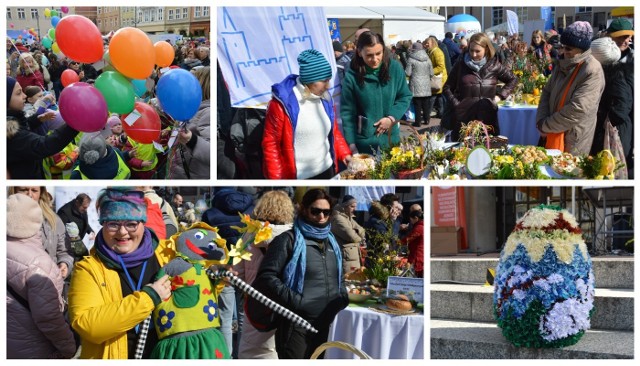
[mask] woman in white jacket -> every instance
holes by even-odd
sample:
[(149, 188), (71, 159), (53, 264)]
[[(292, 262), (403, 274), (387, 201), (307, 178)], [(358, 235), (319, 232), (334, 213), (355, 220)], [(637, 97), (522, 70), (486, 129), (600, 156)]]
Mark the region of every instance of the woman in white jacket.
[[(238, 276), (248, 283), (252, 283), (255, 279), (268, 246), (275, 237), (291, 229), (293, 225), (294, 213), (294, 207), (292, 201), (284, 191), (276, 190), (266, 192), (257, 203), (253, 212), (253, 216), (260, 221), (267, 222), (272, 229), (272, 238), (262, 242), (255, 246), (250, 246), (250, 251), (253, 255), (250, 261), (243, 261), (233, 268), (238, 272)], [(243, 359), (278, 359), (275, 344), (275, 330), (268, 332), (258, 332), (246, 318), (242, 326), (242, 334), (239, 345), (238, 358)]]

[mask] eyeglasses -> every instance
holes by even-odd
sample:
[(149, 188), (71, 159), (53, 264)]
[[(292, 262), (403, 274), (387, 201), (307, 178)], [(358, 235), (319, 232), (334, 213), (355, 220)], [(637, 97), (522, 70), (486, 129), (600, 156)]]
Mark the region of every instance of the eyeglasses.
[(111, 221), (106, 223), (105, 222), (104, 227), (108, 231), (114, 233), (119, 231), (120, 227), (124, 227), (128, 232), (132, 232), (136, 231), (140, 223), (139, 221), (133, 221), (119, 222)]
[(322, 209), (314, 207), (311, 207), (309, 210), (312, 215), (315, 216), (319, 216), (321, 212), (325, 217), (327, 217), (331, 215), (331, 210), (329, 209)]

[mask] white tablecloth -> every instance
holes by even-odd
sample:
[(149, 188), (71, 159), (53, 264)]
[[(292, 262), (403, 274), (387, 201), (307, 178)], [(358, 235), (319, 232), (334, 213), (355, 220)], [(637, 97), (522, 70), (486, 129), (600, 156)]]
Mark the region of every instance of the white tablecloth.
[[(329, 332), (328, 341), (342, 341), (348, 343), (365, 352), (375, 359), (424, 359), (424, 315), (395, 316), (374, 311), (367, 308), (347, 307), (336, 316)], [(329, 348), (325, 354), (325, 359), (344, 359), (359, 358), (352, 353), (335, 348)]]
[(509, 144), (514, 145), (530, 145), (537, 146), (540, 136), (536, 126), (536, 120), (537, 106), (523, 105), (516, 105), (518, 106), (508, 107), (500, 106), (498, 110), (498, 119), (500, 130), (500, 134), (509, 138)]

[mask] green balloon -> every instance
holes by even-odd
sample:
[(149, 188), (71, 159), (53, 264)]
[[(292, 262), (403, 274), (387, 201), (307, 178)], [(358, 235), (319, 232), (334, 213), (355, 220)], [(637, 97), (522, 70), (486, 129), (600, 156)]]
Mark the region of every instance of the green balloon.
[(53, 42), (50, 38), (46, 37), (44, 37), (41, 42), (43, 46), (47, 49), (51, 49)]
[(58, 16), (58, 11), (54, 10), (51, 10), (50, 14), (52, 18), (54, 16)]
[(101, 93), (105, 99), (107, 104), (108, 110), (115, 113), (124, 114), (130, 113), (134, 109), (135, 99), (135, 93), (130, 81), (120, 73), (113, 71), (105, 71), (95, 80), (95, 86)]
[(55, 39), (55, 30), (56, 29), (52, 28), (48, 30), (48, 35), (51, 40), (55, 41), (56, 37)]
[(106, 51), (105, 51), (103, 55), (103, 59), (107, 65), (110, 65), (111, 63), (109, 52), (108, 50)]

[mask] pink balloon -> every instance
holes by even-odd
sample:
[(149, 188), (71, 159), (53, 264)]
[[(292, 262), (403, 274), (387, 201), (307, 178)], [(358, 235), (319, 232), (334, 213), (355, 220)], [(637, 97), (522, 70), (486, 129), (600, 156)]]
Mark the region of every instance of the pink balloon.
[(62, 13), (67, 14), (69, 12), (69, 8), (65, 6), (61, 7), (61, 9)]
[(13, 28), (15, 27), (14, 23), (10, 23), (10, 27)]
[(107, 104), (106, 101), (98, 89), (91, 85), (83, 82), (76, 82), (64, 88), (59, 97), (59, 108), (63, 119), (69, 126), (76, 130), (86, 132), (96, 132), (102, 130), (106, 123), (108, 116)]

